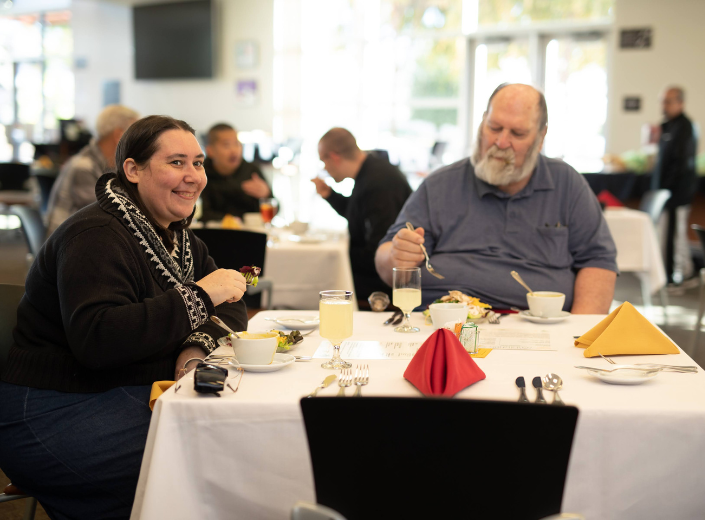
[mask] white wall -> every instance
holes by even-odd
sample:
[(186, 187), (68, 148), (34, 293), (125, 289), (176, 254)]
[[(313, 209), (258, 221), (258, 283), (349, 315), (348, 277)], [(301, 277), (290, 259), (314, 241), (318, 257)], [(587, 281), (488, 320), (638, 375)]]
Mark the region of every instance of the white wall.
[[(243, 130), (260, 129), (271, 133), (273, 114), (272, 104), (273, 50), (273, 0), (214, 0), (217, 12), (216, 74), (212, 80), (170, 80), (150, 81), (134, 79), (132, 21), (131, 5), (93, 0), (72, 0), (75, 57), (80, 61), (85, 59), (85, 67), (76, 69), (76, 117), (84, 119), (91, 128), (103, 105), (103, 82), (107, 80), (119, 80), (121, 85), (121, 102), (145, 115), (152, 114), (165, 114), (185, 120), (201, 133), (217, 122), (228, 122)], [(235, 43), (242, 40), (256, 41), (259, 46), (259, 67), (240, 71), (235, 65)], [(236, 83), (237, 79), (254, 79), (258, 81), (259, 97), (254, 106), (242, 106), (236, 99)]]
[[(611, 71), (610, 106), (607, 151), (613, 154), (640, 148), (640, 131), (642, 123), (657, 123), (662, 120), (659, 95), (668, 84), (676, 84), (684, 87), (686, 94), (686, 114), (701, 125), (701, 133), (705, 128), (705, 60), (702, 55), (705, 48), (705, 0), (617, 0), (615, 10), (615, 27)], [(652, 28), (652, 47), (646, 50), (634, 49), (619, 50), (619, 30), (627, 28)], [(622, 107), (623, 98), (630, 95), (641, 96), (643, 108), (638, 112), (625, 112)], [(701, 137), (700, 150), (705, 149)]]

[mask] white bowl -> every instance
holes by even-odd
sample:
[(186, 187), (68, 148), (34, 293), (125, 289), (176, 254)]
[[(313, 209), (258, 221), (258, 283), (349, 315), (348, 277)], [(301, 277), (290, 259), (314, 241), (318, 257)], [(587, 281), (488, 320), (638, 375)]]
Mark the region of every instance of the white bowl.
[(275, 332), (239, 332), (240, 338), (230, 337), (234, 355), (241, 364), (254, 365), (268, 365), (272, 363), (276, 352), (278, 343), (277, 338), (278, 334)]
[(429, 309), (434, 328), (442, 328), (447, 322), (459, 322), (464, 323), (467, 321), (468, 311), (468, 306), (463, 303), (434, 303), (429, 306)]

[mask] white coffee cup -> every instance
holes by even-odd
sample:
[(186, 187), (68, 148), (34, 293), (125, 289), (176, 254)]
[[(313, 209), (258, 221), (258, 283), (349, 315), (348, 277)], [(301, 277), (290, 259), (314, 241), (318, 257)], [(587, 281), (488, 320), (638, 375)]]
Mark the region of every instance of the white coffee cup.
[(235, 356), (241, 364), (250, 365), (267, 365), (272, 363), (277, 349), (277, 338), (278, 334), (275, 332), (238, 332), (240, 338), (232, 337), (230, 338)]
[(246, 227), (253, 228), (263, 228), (264, 224), (260, 213), (251, 212), (249, 213), (244, 213), (243, 218), (243, 222)]
[(438, 329), (443, 327), (445, 323), (461, 321), (463, 324), (467, 320), (468, 312), (468, 308), (466, 304), (462, 303), (434, 303), (429, 306), (430, 313), (434, 327)]
[(565, 294), (557, 292), (547, 291), (535, 291), (527, 294), (527, 298), (530, 314), (537, 317), (545, 317), (547, 318), (560, 316), (565, 302)]

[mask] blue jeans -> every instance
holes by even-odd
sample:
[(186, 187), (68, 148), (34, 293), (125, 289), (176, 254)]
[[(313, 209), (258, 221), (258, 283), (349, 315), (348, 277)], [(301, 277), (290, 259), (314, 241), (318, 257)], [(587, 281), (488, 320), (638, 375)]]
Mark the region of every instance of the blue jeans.
[(0, 467), (16, 486), (38, 499), (53, 520), (84, 519), (128, 519), (131, 511), (151, 416), (149, 403), (150, 386), (122, 387), (101, 393), (67, 393), (23, 387), (0, 382)]

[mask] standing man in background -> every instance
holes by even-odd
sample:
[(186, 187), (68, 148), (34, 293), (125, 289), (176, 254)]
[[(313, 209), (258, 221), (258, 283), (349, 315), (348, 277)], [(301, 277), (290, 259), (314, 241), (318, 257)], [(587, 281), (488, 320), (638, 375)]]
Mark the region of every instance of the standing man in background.
[(202, 214), (200, 220), (205, 221), (213, 220), (220, 221), (226, 214), (241, 218), (246, 212), (259, 212), (259, 198), (271, 197), (272, 192), (261, 171), (257, 166), (244, 160), (242, 155), (243, 149), (236, 130), (227, 123), (215, 124), (208, 132), (206, 150), (207, 157), (204, 163), (208, 184), (201, 194), (202, 206)]
[(66, 162), (54, 184), (49, 199), (46, 219), (47, 237), (70, 216), (82, 208), (96, 201), (95, 187), (98, 179), (109, 169), (115, 169), (115, 154), (118, 142), (127, 128), (140, 117), (136, 111), (120, 105), (108, 105), (99, 115), (96, 122), (97, 137)]
[(379, 243), (395, 220), (406, 200), (412, 191), (406, 179), (399, 169), (383, 159), (374, 157), (359, 148), (354, 137), (348, 130), (341, 128), (333, 128), (320, 138), (318, 147), (319, 157), (324, 164), (326, 170), (337, 183), (347, 178), (355, 179), (355, 186), (349, 198), (334, 191), (320, 178), (313, 179), (317, 191), (339, 214), (347, 219), (350, 237), (350, 257), (357, 300), (364, 306), (364, 301), (373, 291), (381, 291), (391, 295), (391, 288), (382, 281), (376, 271), (374, 262), (375, 252)]
[(679, 284), (693, 273), (687, 236), (687, 225), (691, 202), (696, 190), (697, 184), (695, 168), (696, 139), (692, 123), (684, 113), (684, 89), (674, 86), (666, 89), (661, 99), (663, 113), (665, 120), (661, 125), (658, 158), (652, 178), (652, 189), (667, 189), (671, 191), (671, 197), (667, 204), (668, 217), (665, 262), (666, 272), (669, 283)]

